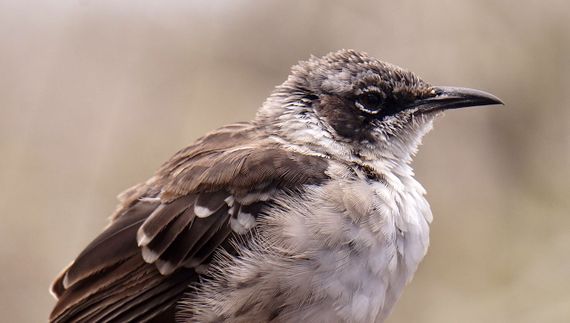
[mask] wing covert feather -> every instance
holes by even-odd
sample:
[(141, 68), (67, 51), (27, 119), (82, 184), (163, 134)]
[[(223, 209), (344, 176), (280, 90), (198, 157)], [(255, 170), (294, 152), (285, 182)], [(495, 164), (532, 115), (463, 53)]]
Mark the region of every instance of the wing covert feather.
[(112, 218), (112, 222), (76, 259), (53, 283), (52, 290), (58, 301), (50, 316), (50, 322), (69, 322), (79, 320), (86, 322), (110, 321), (115, 322), (146, 321), (173, 305), (188, 289), (188, 285), (197, 280), (199, 275), (195, 269), (208, 261), (220, 246), (232, 245), (226, 242), (232, 236), (245, 233), (255, 225), (255, 220), (270, 204), (273, 196), (283, 190), (291, 191), (308, 184), (318, 184), (328, 179), (326, 172), (328, 161), (322, 157), (304, 155), (286, 150), (258, 134), (254, 124), (241, 123), (224, 127), (200, 139), (193, 145), (180, 151), (161, 167), (151, 179), (128, 190), (120, 196), (121, 203)]

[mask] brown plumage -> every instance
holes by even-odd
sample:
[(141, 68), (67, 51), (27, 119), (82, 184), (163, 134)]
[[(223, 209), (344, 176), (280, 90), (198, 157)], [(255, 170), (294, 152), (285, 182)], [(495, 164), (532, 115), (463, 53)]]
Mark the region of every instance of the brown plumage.
[(240, 210), (246, 210), (256, 217), (261, 213), (268, 194), (277, 189), (294, 189), (304, 184), (316, 184), (326, 179), (327, 161), (321, 157), (309, 156), (283, 150), (274, 144), (266, 142), (259, 128), (253, 124), (242, 123), (224, 127), (201, 138), (193, 145), (180, 151), (160, 168), (156, 175), (149, 180), (126, 191), (110, 225), (97, 237), (53, 283), (52, 292), (59, 299), (49, 319), (53, 322), (80, 321), (84, 322), (148, 320), (173, 304), (199, 276), (194, 269), (209, 260), (216, 249), (232, 234), (230, 218), (239, 216)]

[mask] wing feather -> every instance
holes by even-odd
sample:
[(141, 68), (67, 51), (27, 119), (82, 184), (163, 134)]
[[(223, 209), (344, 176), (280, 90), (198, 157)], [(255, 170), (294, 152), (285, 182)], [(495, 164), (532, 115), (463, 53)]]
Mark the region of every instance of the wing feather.
[(138, 250), (136, 242), (131, 239), (136, 235), (138, 228), (148, 215), (149, 211), (157, 204), (139, 203), (134, 206), (120, 218), (114, 222), (100, 235), (84, 249), (64, 274), (62, 281), (63, 287), (65, 289), (93, 274), (108, 267), (113, 265), (131, 255), (135, 254)]
[(177, 216), (176, 219), (166, 225), (166, 227), (162, 229), (161, 233), (146, 245), (142, 247), (142, 252), (143, 258), (147, 263), (152, 263), (158, 259), (171, 245), (184, 230), (191, 226), (191, 224), (195, 217), (191, 207), (189, 207), (182, 213)]
[(246, 123), (227, 126), (200, 139), (193, 145), (178, 152), (151, 179), (128, 190), (121, 197), (121, 202), (110, 225), (99, 235), (53, 283), (51, 292), (59, 298), (50, 316), (50, 322), (116, 322), (147, 321), (169, 308), (188, 290), (188, 285), (200, 278), (195, 268), (209, 261), (216, 250), (232, 246), (231, 237), (240, 237), (255, 225), (255, 220), (271, 202), (273, 196), (283, 190), (291, 191), (304, 185), (321, 183), (327, 179), (326, 170), (329, 161), (321, 157), (301, 155), (281, 148), (258, 133), (255, 125)]
[(145, 246), (152, 240), (176, 217), (187, 209), (192, 204), (195, 197), (194, 195), (187, 195), (175, 200), (171, 203), (160, 204), (146, 219), (140, 228), (137, 233), (138, 246)]
[[(228, 222), (229, 217), (228, 208), (222, 208), (212, 215), (206, 218), (197, 218), (191, 230), (187, 230), (186, 234), (192, 237), (193, 241), (190, 247), (184, 250), (173, 248), (173, 250), (169, 253), (157, 260), (156, 264), (160, 272), (164, 275), (170, 274), (175, 270), (181, 267), (181, 263), (172, 261), (169, 256), (180, 253), (181, 254), (187, 255), (198, 250), (208, 243), (212, 236), (219, 231), (222, 226)], [(218, 246), (214, 246), (215, 249)]]

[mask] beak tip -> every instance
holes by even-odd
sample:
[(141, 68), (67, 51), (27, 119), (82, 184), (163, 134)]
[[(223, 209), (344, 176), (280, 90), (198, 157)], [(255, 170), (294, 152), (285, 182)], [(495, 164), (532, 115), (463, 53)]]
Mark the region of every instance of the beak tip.
[(486, 98), (489, 100), (487, 105), (496, 105), (503, 106), (506, 104), (500, 98), (492, 94), (486, 92), (480, 91), (480, 92), (484, 93)]

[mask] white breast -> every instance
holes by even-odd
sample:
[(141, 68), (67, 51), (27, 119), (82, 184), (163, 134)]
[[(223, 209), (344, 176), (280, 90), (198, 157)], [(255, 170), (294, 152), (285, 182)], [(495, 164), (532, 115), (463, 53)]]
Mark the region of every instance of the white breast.
[[(388, 183), (370, 182), (363, 180), (346, 182), (329, 192), (333, 208), (346, 210), (342, 213), (342, 223), (336, 223), (337, 234), (345, 234), (340, 240), (350, 241), (351, 248), (323, 248), (321, 260), (323, 266), (329, 268), (321, 274), (323, 292), (330, 296), (331, 306), (342, 320), (349, 322), (381, 322), (386, 318), (407, 282), (411, 279), (426, 251), (429, 243), (429, 229), (428, 224), (431, 219), (429, 206), (423, 196), (423, 189), (413, 178), (399, 179), (411, 182), (401, 186), (412, 190), (395, 190), (389, 182), (396, 179), (387, 179)], [(314, 219), (316, 225), (321, 226), (321, 231), (335, 232), (335, 226), (330, 220), (326, 221)]]
[(269, 234), (273, 237), (279, 236), (278, 244), (295, 254), (301, 254), (309, 260), (306, 265), (298, 263), (288, 269), (288, 283), (295, 292), (292, 297), (302, 298), (310, 291), (313, 300), (319, 301), (292, 315), (288, 321), (325, 322), (329, 320), (347, 322), (381, 322), (386, 318), (407, 282), (411, 279), (429, 244), (429, 224), (431, 217), (429, 206), (423, 196), (424, 190), (412, 177), (386, 176), (386, 182), (375, 182), (359, 176), (349, 176), (346, 167), (340, 166), (336, 169), (331, 168), (331, 175), (345, 178), (308, 192), (306, 201), (298, 204), (307, 205), (307, 210), (288, 211), (282, 215), (274, 214), (275, 231)]
[(387, 316), (426, 252), (428, 244), (428, 224), (431, 218), (429, 207), (423, 196), (423, 189), (413, 178), (387, 175), (385, 182), (373, 181), (340, 164), (329, 168), (330, 176), (336, 179), (322, 186), (308, 187), (303, 196), (282, 196), (277, 198), (278, 207), (272, 208), (264, 219), (260, 220), (258, 238), (253, 240), (247, 249), (243, 250), (239, 259), (228, 255), (214, 266), (214, 276), (222, 280), (203, 283), (202, 296), (197, 303), (189, 303), (189, 307), (200, 314), (197, 321), (207, 321), (211, 317), (225, 317), (237, 322), (350, 322), (357, 323), (382, 322)]

